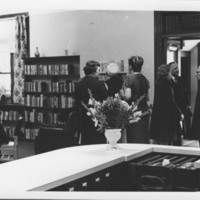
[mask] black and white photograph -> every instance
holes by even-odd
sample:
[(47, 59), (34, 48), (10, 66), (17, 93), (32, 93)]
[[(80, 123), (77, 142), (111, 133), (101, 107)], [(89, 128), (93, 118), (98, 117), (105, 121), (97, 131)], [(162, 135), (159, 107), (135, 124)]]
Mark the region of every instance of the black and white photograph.
[(135, 200), (199, 199), (200, 193), (200, 1), (196, 0), (82, 0), (0, 0), (0, 159), (0, 199), (65, 200)]

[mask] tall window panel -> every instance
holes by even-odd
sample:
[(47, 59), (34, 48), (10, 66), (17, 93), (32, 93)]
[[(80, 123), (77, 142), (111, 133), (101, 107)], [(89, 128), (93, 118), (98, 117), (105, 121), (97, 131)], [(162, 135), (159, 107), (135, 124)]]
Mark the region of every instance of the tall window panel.
[(18, 103), (23, 104), (24, 100), (23, 94), (24, 86), (24, 82), (23, 78), (24, 74), (24, 66), (23, 59), (29, 55), (29, 18), (28, 13), (18, 13), (20, 14), (15, 14), (0, 16), (0, 74), (0, 99), (4, 97), (14, 103)]
[(6, 18), (0, 19), (0, 65), (0, 98), (3, 94), (4, 95), (9, 98), (11, 97), (12, 93), (12, 71), (13, 71), (11, 63), (13, 54), (15, 51), (15, 18), (13, 17), (11, 18)]

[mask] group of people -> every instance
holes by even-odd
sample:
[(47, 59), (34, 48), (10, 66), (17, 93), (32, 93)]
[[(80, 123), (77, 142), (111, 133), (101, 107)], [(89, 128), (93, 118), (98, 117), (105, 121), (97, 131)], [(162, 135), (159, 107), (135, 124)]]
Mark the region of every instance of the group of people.
[(155, 92), (152, 113), (151, 118), (150, 133), (150, 137), (158, 144), (172, 145), (176, 145), (181, 146), (182, 144), (182, 139), (184, 135), (185, 127), (185, 117), (187, 113), (191, 112), (191, 107), (188, 100), (186, 88), (185, 88), (180, 76), (179, 75), (179, 70), (178, 66), (176, 62), (172, 62), (168, 64), (163, 64), (157, 68), (157, 76), (155, 84)]
[[(120, 91), (124, 86), (131, 89), (131, 95), (129, 99), (126, 99), (128, 103), (132, 103), (132, 102), (137, 100), (140, 96), (145, 95), (145, 98), (139, 103), (138, 108), (139, 110), (146, 111), (148, 108), (148, 100), (149, 82), (145, 76), (141, 72), (144, 61), (142, 57), (138, 56), (133, 56), (128, 59), (131, 73), (124, 79), (117, 74), (107, 74), (111, 76), (107, 81), (100, 81), (98, 77), (100, 67), (100, 63), (93, 61), (88, 61), (85, 66), (83, 70), (84, 70), (85, 75), (76, 86), (75, 91), (75, 98), (76, 106), (79, 107), (80, 116), (81, 144), (94, 144), (105, 143), (106, 141), (104, 134), (100, 133), (94, 125), (94, 123), (91, 119), (91, 117), (87, 115), (87, 111), (85, 109), (81, 104), (81, 100), (87, 105), (89, 100), (89, 96), (88, 89), (90, 89), (92, 93), (94, 98), (98, 101), (104, 101), (108, 96), (113, 96), (117, 93), (120, 93)], [(128, 143), (148, 143), (149, 141), (148, 126), (149, 128), (149, 116), (145, 115), (138, 122), (131, 125), (127, 127), (126, 132), (127, 136), (126, 139)]]
[[(117, 75), (113, 76), (105, 82), (98, 79), (98, 74), (100, 66), (100, 63), (93, 61), (88, 61), (84, 67), (85, 77), (80, 80), (75, 89), (75, 99), (76, 105), (80, 108), (81, 116), (80, 123), (81, 121), (81, 144), (97, 144), (106, 142), (104, 135), (98, 131), (90, 117), (86, 114), (86, 110), (81, 105), (81, 101), (88, 105), (89, 97), (88, 89), (90, 89), (94, 98), (98, 101), (104, 101), (107, 97), (112, 96), (116, 93), (120, 93), (121, 87), (129, 88), (132, 94), (128, 97), (122, 95), (123, 98), (130, 104), (142, 96), (145, 96), (139, 104), (138, 109), (145, 113), (138, 122), (128, 125), (126, 129), (126, 143), (150, 143), (150, 140), (157, 144), (174, 145), (182, 146), (182, 138), (185, 134), (187, 126), (185, 124), (185, 119), (188, 113), (192, 115), (190, 105), (187, 96), (188, 95), (180, 76), (179, 75), (179, 69), (176, 62), (172, 62), (168, 64), (163, 64), (158, 67), (155, 85), (154, 99), (152, 108), (151, 109), (148, 102), (149, 100), (149, 91), (150, 85), (148, 80), (142, 72), (142, 68), (144, 61), (142, 57), (138, 56), (133, 56), (128, 59), (130, 73), (126, 75), (124, 81)], [(195, 123), (195, 126), (200, 126), (199, 123)]]

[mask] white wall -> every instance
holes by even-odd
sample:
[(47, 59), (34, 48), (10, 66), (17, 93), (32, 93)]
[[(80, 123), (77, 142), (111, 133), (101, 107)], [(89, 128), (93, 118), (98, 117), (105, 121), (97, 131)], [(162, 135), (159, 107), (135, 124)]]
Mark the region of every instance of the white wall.
[(133, 55), (139, 55), (143, 57), (145, 62), (144, 61), (143, 73), (146, 75), (150, 82), (150, 102), (153, 103), (154, 81), (154, 24), (153, 11), (110, 11), (106, 10), (98, 11), (93, 10), (89, 11), (85, 10), (86, 11), (71, 11), (34, 15), (30, 15), (30, 52), (33, 57), (35, 50), (38, 45), (41, 56), (60, 56), (65, 55), (64, 51), (70, 40), (71, 44), (69, 51), (69, 54), (74, 55), (80, 55), (81, 59), (81, 76), (84, 76), (82, 69), (87, 61), (93, 59), (99, 61), (106, 61), (115, 60), (117, 61), (124, 60), (127, 69), (128, 58)]

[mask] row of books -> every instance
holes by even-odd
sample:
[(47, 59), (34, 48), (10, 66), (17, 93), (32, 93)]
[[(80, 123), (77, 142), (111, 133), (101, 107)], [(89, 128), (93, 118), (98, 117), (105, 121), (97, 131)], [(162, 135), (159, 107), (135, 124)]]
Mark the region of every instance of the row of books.
[(16, 111), (10, 110), (12, 111), (1, 111), (0, 114), (0, 119), (2, 120), (17, 121), (19, 118), (19, 113), (20, 112)]
[(25, 130), (25, 138), (27, 139), (34, 140), (37, 135), (38, 135), (39, 129), (35, 129), (37, 128), (33, 129), (28, 128), (26, 129)]
[[(21, 130), (26, 134), (24, 135), (25, 139), (29, 139), (34, 140), (39, 131), (39, 129), (29, 129), (31, 128), (27, 129)], [(5, 126), (4, 129), (8, 137), (12, 138), (14, 137), (15, 127)]]
[(15, 127), (8, 126), (4, 126), (4, 129), (8, 137), (13, 138), (14, 137)]
[(47, 82), (41, 81), (25, 82), (25, 91), (28, 92), (51, 92), (68, 93), (73, 93), (75, 90), (75, 82), (71, 80), (69, 81), (55, 81), (57, 82), (45, 81)]
[(68, 75), (69, 73), (69, 68), (68, 64), (52, 64), (50, 65), (25, 65), (25, 69), (24, 71), (25, 75)]
[(25, 102), (26, 106), (31, 107), (37, 107), (54, 108), (70, 108), (74, 106), (75, 102), (74, 98), (71, 96), (61, 95), (58, 97), (59, 96), (55, 96), (49, 97), (42, 94), (39, 95), (41, 96), (38, 96), (27, 94), (25, 98)]
[(58, 119), (59, 113), (54, 113), (40, 112), (35, 109), (31, 110), (33, 111), (27, 111), (26, 109), (25, 114), (25, 122), (41, 123), (50, 124), (59, 125), (63, 125), (64, 123), (65, 122), (60, 122)]

